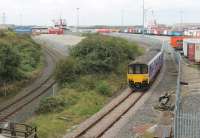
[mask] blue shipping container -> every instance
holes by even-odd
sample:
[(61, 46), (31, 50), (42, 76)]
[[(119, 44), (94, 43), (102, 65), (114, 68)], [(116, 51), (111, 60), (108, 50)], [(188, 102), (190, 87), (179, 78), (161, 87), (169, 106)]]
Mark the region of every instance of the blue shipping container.
[(21, 26), (23, 27), (19, 26), (21, 27), (17, 27), (13, 30), (17, 33), (32, 33), (32, 27), (27, 27)]
[(182, 36), (183, 34), (183, 32), (173, 31), (171, 32), (169, 32), (168, 35), (173, 36)]

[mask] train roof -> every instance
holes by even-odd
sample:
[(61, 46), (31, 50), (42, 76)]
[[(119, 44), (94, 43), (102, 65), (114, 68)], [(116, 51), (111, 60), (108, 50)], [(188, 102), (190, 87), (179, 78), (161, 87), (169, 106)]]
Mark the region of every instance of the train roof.
[(137, 64), (147, 64), (162, 50), (158, 49), (150, 49), (148, 52), (143, 55), (139, 57), (135, 60), (128, 65), (139, 63)]

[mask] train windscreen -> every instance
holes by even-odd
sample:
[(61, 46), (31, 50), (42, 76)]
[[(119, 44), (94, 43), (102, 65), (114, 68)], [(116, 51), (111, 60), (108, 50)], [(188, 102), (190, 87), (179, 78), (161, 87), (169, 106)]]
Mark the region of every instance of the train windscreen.
[(129, 65), (128, 69), (128, 73), (131, 74), (148, 74), (148, 66), (143, 64), (132, 64), (134, 65)]

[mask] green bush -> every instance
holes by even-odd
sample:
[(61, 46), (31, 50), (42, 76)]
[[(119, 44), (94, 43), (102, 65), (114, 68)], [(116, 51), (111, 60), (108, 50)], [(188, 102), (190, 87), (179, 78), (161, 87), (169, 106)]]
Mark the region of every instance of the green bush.
[(66, 100), (64, 98), (56, 97), (48, 97), (44, 99), (40, 102), (39, 109), (38, 107), (37, 113), (46, 113), (55, 112), (59, 112), (63, 110), (68, 104)]
[(6, 82), (6, 83), (12, 81), (20, 79), (21, 73), (20, 75), (19, 68), (21, 61), (21, 57), (20, 57), (18, 49), (12, 45), (5, 41), (2, 41), (1, 39), (0, 44), (0, 84)]
[(123, 68), (119, 67), (118, 66), (122, 63), (128, 63), (128, 61), (133, 60), (140, 54), (140, 52), (137, 47), (136, 43), (131, 43), (124, 39), (115, 37), (99, 35), (100, 34), (92, 34), (94, 35), (89, 35), (78, 44), (70, 49), (69, 58), (68, 56), (66, 60), (60, 62), (58, 65), (56, 73), (56, 79), (61, 83), (70, 82), (74, 81), (79, 78), (80, 75), (95, 74), (102, 74), (114, 72), (118, 73), (119, 72), (124, 72), (118, 70)]
[(63, 60), (59, 62), (59, 65), (58, 63), (56, 69), (55, 73), (56, 79), (57, 80), (60, 82), (71, 82), (77, 79), (77, 78), (79, 74), (79, 69), (77, 63), (76, 65), (76, 60), (72, 58), (69, 57), (65, 60)]
[[(38, 67), (39, 63), (40, 64), (42, 52), (41, 51), (41, 47), (34, 42), (29, 35), (18, 35), (15, 33), (11, 31), (0, 31), (0, 56), (0, 76), (0, 80), (4, 81), (7, 79), (12, 82), (13, 81), (28, 77), (27, 73), (31, 72)], [(3, 78), (4, 77), (2, 75), (8, 76)]]
[(96, 88), (97, 92), (101, 93), (99, 94), (110, 96), (111, 94), (111, 87), (109, 85), (106, 81), (99, 81), (98, 83), (97, 81)]
[(113, 64), (115, 64), (117, 63), (119, 58), (117, 52), (118, 54), (117, 49), (111, 45), (107, 46), (109, 44), (107, 43), (103, 43), (103, 41), (102, 40), (95, 37), (89, 37), (85, 39), (75, 47), (71, 50), (71, 55), (77, 59), (78, 59), (80, 65), (82, 69), (82, 72), (87, 73), (91, 73), (108, 72), (112, 70), (113, 68)]

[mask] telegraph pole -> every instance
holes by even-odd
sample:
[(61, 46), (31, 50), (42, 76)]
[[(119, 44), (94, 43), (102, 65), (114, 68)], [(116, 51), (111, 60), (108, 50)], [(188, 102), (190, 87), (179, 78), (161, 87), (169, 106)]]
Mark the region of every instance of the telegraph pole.
[(143, 4), (142, 9), (143, 7), (142, 11), (143, 9), (143, 37), (145, 33), (144, 34), (145, 26), (145, 0), (143, 0)]
[(79, 32), (79, 28), (78, 30), (79, 26), (79, 12), (80, 8), (76, 8), (77, 12), (77, 22), (76, 31)]

